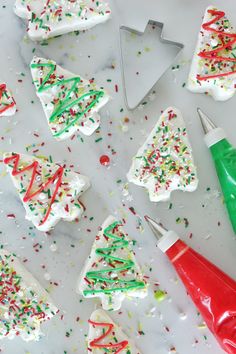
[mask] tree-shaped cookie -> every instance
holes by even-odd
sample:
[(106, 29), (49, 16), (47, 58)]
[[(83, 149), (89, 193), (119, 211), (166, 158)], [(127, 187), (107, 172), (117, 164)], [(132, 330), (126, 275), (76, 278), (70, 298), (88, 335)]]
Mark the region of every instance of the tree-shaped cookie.
[(100, 126), (100, 118), (98, 111), (108, 102), (109, 98), (108, 94), (101, 88), (97, 87), (93, 80), (88, 81), (64, 69), (58, 65), (54, 61), (41, 58), (34, 57), (31, 66), (31, 72), (36, 89), (36, 93), (42, 104), (49, 126), (54, 137), (60, 140), (68, 138), (78, 130), (86, 135), (90, 135)]
[(201, 29), (199, 35), (196, 49), (192, 63), (188, 81), (188, 87), (192, 92), (203, 93), (209, 93), (216, 100), (226, 100), (232, 97), (235, 92), (236, 78), (236, 32), (234, 28), (223, 11), (219, 10), (212, 6), (209, 6), (206, 10)]
[(131, 339), (127, 337), (120, 327), (114, 323), (104, 310), (95, 310), (91, 315), (89, 322), (88, 347), (88, 354), (142, 354), (136, 347), (134, 343)]
[(39, 231), (47, 231), (54, 227), (59, 220), (63, 219), (67, 221), (72, 221), (80, 216), (83, 212), (83, 208), (78, 199), (78, 198), (89, 186), (88, 178), (72, 171), (70, 169), (58, 164), (50, 162), (48, 160), (22, 154), (14, 153), (8, 153), (4, 155), (4, 162), (7, 166), (7, 170), (10, 174), (13, 182), (18, 192), (26, 211), (26, 219), (30, 220)]
[(133, 159), (133, 162), (127, 177), (129, 181), (146, 188), (148, 191), (150, 200), (154, 202), (169, 200), (172, 190), (179, 190), (191, 192), (197, 188), (198, 182), (195, 165), (193, 159), (191, 146), (188, 137), (184, 121), (179, 110), (170, 107), (163, 113), (149, 136), (144, 144), (139, 150), (137, 154)]
[(0, 339), (7, 338), (12, 339), (18, 336), (27, 341), (34, 340), (38, 340), (42, 334), (40, 328), (41, 323), (51, 319), (58, 311), (52, 302), (48, 294), (33, 277), (22, 265), (15, 255), (9, 253), (5, 250), (1, 249), (0, 252)]
[(3, 116), (11, 116), (15, 114), (16, 110), (16, 105), (15, 101), (13, 97), (7, 88), (5, 83), (0, 83), (0, 117)]
[(86, 30), (100, 23), (107, 21), (111, 13), (110, 9), (107, 3), (103, 0), (96, 1), (92, 0), (34, 0), (16, 0), (15, 7), (15, 13), (20, 17), (28, 19), (28, 26), (27, 33), (32, 40), (41, 40), (60, 35), (74, 31)]
[(102, 305), (105, 310), (118, 310), (121, 306), (122, 302), (126, 296), (144, 298), (147, 294), (147, 287), (139, 266), (136, 261), (134, 254), (131, 247), (131, 242), (123, 231), (122, 224), (110, 216), (105, 221), (99, 234), (97, 235), (90, 254), (81, 274), (78, 286), (78, 292), (85, 297), (98, 297), (102, 300)]

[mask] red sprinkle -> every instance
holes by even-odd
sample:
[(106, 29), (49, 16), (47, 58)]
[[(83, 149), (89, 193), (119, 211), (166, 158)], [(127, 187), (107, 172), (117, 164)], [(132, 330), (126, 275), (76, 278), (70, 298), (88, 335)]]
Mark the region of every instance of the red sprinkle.
[(101, 159), (99, 160), (101, 165), (106, 166), (108, 166), (110, 164), (110, 160), (109, 156), (105, 155), (103, 155), (99, 158)]
[(15, 215), (13, 214), (8, 214), (7, 217), (11, 219), (14, 219), (15, 217)]

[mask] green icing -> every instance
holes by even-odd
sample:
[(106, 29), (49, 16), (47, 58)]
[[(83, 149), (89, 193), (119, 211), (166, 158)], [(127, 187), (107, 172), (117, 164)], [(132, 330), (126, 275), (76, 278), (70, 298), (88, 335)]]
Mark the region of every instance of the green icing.
[[(105, 260), (110, 267), (108, 267), (105, 269), (94, 271), (90, 271), (86, 273), (86, 277), (88, 280), (92, 280), (94, 284), (98, 283), (102, 284), (100, 289), (83, 290), (85, 296), (90, 294), (101, 293), (107, 294), (118, 291), (125, 292), (136, 289), (141, 288), (147, 287), (143, 281), (138, 281), (134, 279), (130, 280), (125, 280), (117, 277), (116, 279), (109, 277), (109, 273), (119, 273), (123, 271), (130, 271), (135, 273), (135, 263), (131, 260), (124, 259), (114, 256), (114, 254), (117, 250), (126, 248), (128, 249), (129, 245), (129, 241), (125, 239), (123, 232), (121, 236), (116, 235), (113, 230), (120, 224), (117, 222), (115, 222), (110, 225), (104, 230), (104, 234), (108, 239), (112, 240), (111, 246), (106, 248), (97, 248), (95, 252), (101, 259)], [(107, 287), (106, 283), (107, 284), (111, 284), (111, 288)], [(118, 262), (119, 266), (116, 266)]]
[(71, 100), (71, 96), (74, 92), (74, 96), (78, 96), (78, 90), (77, 86), (81, 81), (80, 77), (75, 77), (67, 79), (59, 79), (57, 78), (55, 82), (51, 84), (46, 84), (50, 79), (56, 68), (56, 64), (50, 63), (39, 63), (37, 64), (31, 64), (31, 68), (34, 69), (45, 67), (49, 69), (49, 71), (38, 88), (38, 92), (41, 93), (53, 87), (57, 86), (61, 86), (65, 85), (72, 84), (70, 89), (66, 90), (65, 97), (61, 97), (59, 103), (58, 103), (49, 119), (50, 123), (54, 122), (58, 123), (59, 118), (65, 113), (72, 117), (69, 110), (75, 105), (81, 103), (86, 97), (94, 96), (93, 99), (81, 112), (75, 113), (75, 119), (67, 119), (67, 123), (65, 127), (58, 132), (53, 134), (56, 138), (66, 131), (72, 126), (76, 124), (80, 118), (84, 116), (90, 109), (96, 105), (100, 98), (104, 96), (104, 91), (91, 90), (75, 99)]

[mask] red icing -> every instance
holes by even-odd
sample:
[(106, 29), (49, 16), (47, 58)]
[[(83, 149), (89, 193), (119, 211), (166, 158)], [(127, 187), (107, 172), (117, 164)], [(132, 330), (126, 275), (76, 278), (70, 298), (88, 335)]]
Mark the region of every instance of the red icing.
[(118, 343), (110, 344), (112, 343), (106, 344), (99, 344), (99, 342), (100, 342), (108, 336), (112, 331), (114, 327), (114, 325), (110, 323), (100, 323), (89, 320), (88, 322), (94, 326), (106, 327), (108, 328), (103, 334), (89, 343), (90, 347), (96, 348), (100, 348), (109, 349), (107, 348), (115, 349), (117, 348), (116, 352), (114, 352), (114, 354), (118, 354), (124, 349), (128, 346), (128, 341), (126, 340), (123, 341)]
[(51, 201), (47, 211), (43, 219), (40, 223), (39, 226), (43, 225), (45, 223), (48, 218), (51, 211), (52, 204), (53, 204), (56, 198), (58, 191), (59, 187), (61, 186), (64, 169), (61, 165), (55, 173), (55, 174), (50, 177), (46, 183), (41, 185), (41, 187), (36, 190), (36, 191), (32, 193), (32, 188), (37, 172), (37, 168), (39, 164), (38, 161), (35, 161), (31, 163), (31, 164), (20, 170), (18, 170), (20, 155), (16, 154), (12, 156), (4, 159), (4, 164), (8, 164), (12, 162), (14, 163), (12, 171), (12, 176), (16, 176), (21, 174), (25, 172), (25, 171), (32, 170), (32, 174), (30, 182), (26, 192), (23, 199), (24, 202), (27, 202), (33, 198), (38, 195), (44, 190), (51, 184), (55, 182), (57, 180), (53, 194), (51, 198)]
[[(15, 104), (14, 100), (12, 97), (13, 100), (14, 101), (10, 104), (2, 108), (0, 108), (0, 114), (3, 113), (10, 108), (12, 108)], [(6, 90), (6, 85), (4, 84), (0, 84), (0, 101), (2, 98), (3, 94)]]
[(191, 297), (198, 309), (207, 325), (214, 335), (223, 349), (230, 354), (236, 354), (236, 282), (206, 259), (188, 246), (183, 241), (179, 240), (167, 250), (166, 254), (174, 266), (183, 282), (188, 293)]
[[(208, 59), (213, 62), (217, 63), (218, 62), (231, 62), (235, 63), (235, 70), (229, 72), (212, 75), (208, 75), (204, 76), (197, 75), (197, 80), (206, 80), (214, 78), (228, 76), (236, 73), (236, 58), (229, 58), (222, 56), (218, 56), (218, 53), (225, 49), (231, 49), (236, 43), (236, 33), (231, 33), (225, 32), (221, 30), (218, 30), (212, 27), (211, 26), (222, 19), (226, 14), (222, 11), (212, 10), (208, 10), (208, 13), (215, 17), (210, 21), (202, 25), (202, 28), (207, 31), (218, 34), (220, 40), (222, 45), (217, 47), (217, 48), (212, 50), (206, 51), (202, 51), (198, 54), (201, 58)], [(225, 44), (225, 38), (231, 38)]]

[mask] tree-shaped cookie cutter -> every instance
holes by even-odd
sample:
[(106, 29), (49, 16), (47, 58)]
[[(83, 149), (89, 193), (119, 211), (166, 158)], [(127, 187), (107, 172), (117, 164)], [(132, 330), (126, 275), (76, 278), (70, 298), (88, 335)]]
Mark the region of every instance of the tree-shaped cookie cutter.
[[(144, 31), (139, 31), (133, 28), (128, 27), (124, 25), (120, 26), (120, 43), (121, 61), (123, 84), (125, 95), (126, 104), (129, 109), (132, 110), (134, 109), (142, 103), (144, 99), (163, 75), (167, 71), (179, 54), (184, 47), (182, 43), (177, 42), (166, 39), (162, 36), (164, 24), (160, 22), (152, 20), (149, 20), (146, 25)], [(154, 80), (148, 89), (144, 93), (141, 99), (133, 100), (132, 104), (130, 99), (129, 94), (131, 90), (128, 90), (127, 85), (125, 71), (125, 55), (124, 50), (122, 46), (122, 31), (127, 31), (133, 34), (140, 36), (144, 35), (145, 32), (148, 25), (151, 25), (157, 27), (161, 30), (161, 35), (157, 39), (160, 43), (166, 45), (170, 45), (176, 48), (176, 54), (171, 59), (165, 58), (161, 58), (161, 54), (157, 59), (156, 64), (156, 68)]]

